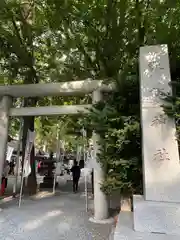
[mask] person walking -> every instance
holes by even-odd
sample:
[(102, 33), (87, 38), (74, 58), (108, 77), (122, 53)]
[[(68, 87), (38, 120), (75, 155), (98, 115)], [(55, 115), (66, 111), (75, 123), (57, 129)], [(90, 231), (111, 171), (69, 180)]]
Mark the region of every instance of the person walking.
[(9, 162), (7, 160), (4, 165), (4, 168), (2, 176), (2, 182), (5, 182), (5, 187), (4, 185), (5, 189), (7, 188), (8, 178), (8, 177), (10, 170)]
[(81, 171), (79, 166), (78, 165), (76, 160), (74, 163), (74, 165), (71, 169), (72, 174), (73, 178), (73, 191), (75, 194), (78, 190), (78, 185)]
[(9, 164), (10, 169), (9, 174), (10, 175), (14, 175), (14, 169), (15, 165), (14, 161), (11, 161)]

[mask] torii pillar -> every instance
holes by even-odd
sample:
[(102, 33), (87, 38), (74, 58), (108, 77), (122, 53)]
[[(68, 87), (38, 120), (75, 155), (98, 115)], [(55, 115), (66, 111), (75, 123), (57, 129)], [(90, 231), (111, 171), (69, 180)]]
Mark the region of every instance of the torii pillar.
[[(113, 220), (109, 218), (109, 203), (108, 198), (105, 193), (101, 190), (101, 184), (103, 183), (104, 177), (104, 171), (100, 165), (99, 161), (98, 163), (97, 155), (100, 149), (98, 148), (100, 148), (99, 144), (100, 138), (99, 134), (93, 132), (93, 144), (96, 155), (96, 164), (95, 162), (96, 167), (94, 169), (94, 218), (90, 218), (90, 221), (98, 223), (105, 223), (110, 222)], [(102, 95), (101, 91), (97, 90), (95, 91), (94, 91), (92, 95), (92, 99), (93, 103), (96, 103), (102, 100)]]
[(6, 158), (7, 144), (8, 140), (8, 136), (9, 120), (9, 111), (11, 106), (12, 100), (10, 96), (3, 96), (0, 101), (0, 178), (1, 178), (3, 170), (4, 162)]

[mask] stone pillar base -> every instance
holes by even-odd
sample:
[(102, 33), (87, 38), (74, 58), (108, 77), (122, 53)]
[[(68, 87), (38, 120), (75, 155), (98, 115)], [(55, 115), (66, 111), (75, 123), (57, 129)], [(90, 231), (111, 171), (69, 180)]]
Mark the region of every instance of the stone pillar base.
[(135, 195), (133, 198), (134, 212), (134, 227), (135, 231), (144, 232), (155, 233), (166, 234), (175, 235), (179, 235), (179, 239), (180, 237), (180, 203), (158, 202), (152, 201), (148, 201), (144, 200), (144, 197), (139, 195)]
[(94, 223), (101, 224), (110, 224), (114, 223), (114, 218), (110, 218), (101, 220), (95, 219), (94, 217), (90, 217), (92, 218), (89, 218), (89, 221)]
[(114, 236), (113, 240), (178, 240), (180, 239), (179, 236), (172, 235), (166, 234), (144, 232), (140, 232), (134, 231), (133, 226), (133, 213), (131, 212), (122, 212), (119, 214), (118, 221), (116, 227), (114, 231)]

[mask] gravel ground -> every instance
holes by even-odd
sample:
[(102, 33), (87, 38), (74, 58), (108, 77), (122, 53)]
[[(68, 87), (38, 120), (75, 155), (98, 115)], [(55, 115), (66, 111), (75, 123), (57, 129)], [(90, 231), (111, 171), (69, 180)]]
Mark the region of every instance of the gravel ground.
[(110, 238), (110, 234), (113, 226), (106, 224), (94, 224), (89, 221), (90, 214), (85, 213), (85, 201), (82, 195), (84, 188), (83, 181), (81, 184), (80, 189), (80, 193), (74, 194), (72, 192), (72, 182), (66, 182), (66, 179), (60, 179), (60, 186), (55, 196), (50, 196), (36, 200), (29, 199), (27, 198), (23, 199), (21, 208), (19, 209), (16, 200), (1, 206), (3, 209), (0, 215), (0, 240), (47, 240), (51, 239), (56, 240), (92, 240), (90, 239), (99, 240), (103, 240), (112, 239), (112, 234)]

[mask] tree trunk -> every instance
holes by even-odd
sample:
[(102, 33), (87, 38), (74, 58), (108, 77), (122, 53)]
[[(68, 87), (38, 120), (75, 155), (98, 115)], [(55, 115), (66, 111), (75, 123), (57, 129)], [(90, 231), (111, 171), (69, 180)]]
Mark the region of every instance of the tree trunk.
[(35, 157), (35, 150), (34, 145), (31, 152), (31, 173), (28, 178), (27, 184), (28, 192), (29, 190), (29, 195), (35, 195), (37, 192), (37, 183), (36, 172)]
[[(30, 159), (31, 167), (31, 172), (29, 176), (28, 175), (27, 188), (29, 194), (32, 195), (36, 194), (37, 190), (37, 181), (36, 177), (35, 160), (35, 152), (34, 145), (31, 151)], [(34, 117), (24, 117), (24, 121), (23, 136), (23, 140), (22, 144), (23, 148), (23, 160), (25, 156), (25, 152), (26, 144), (27, 134), (28, 130), (34, 131)]]

